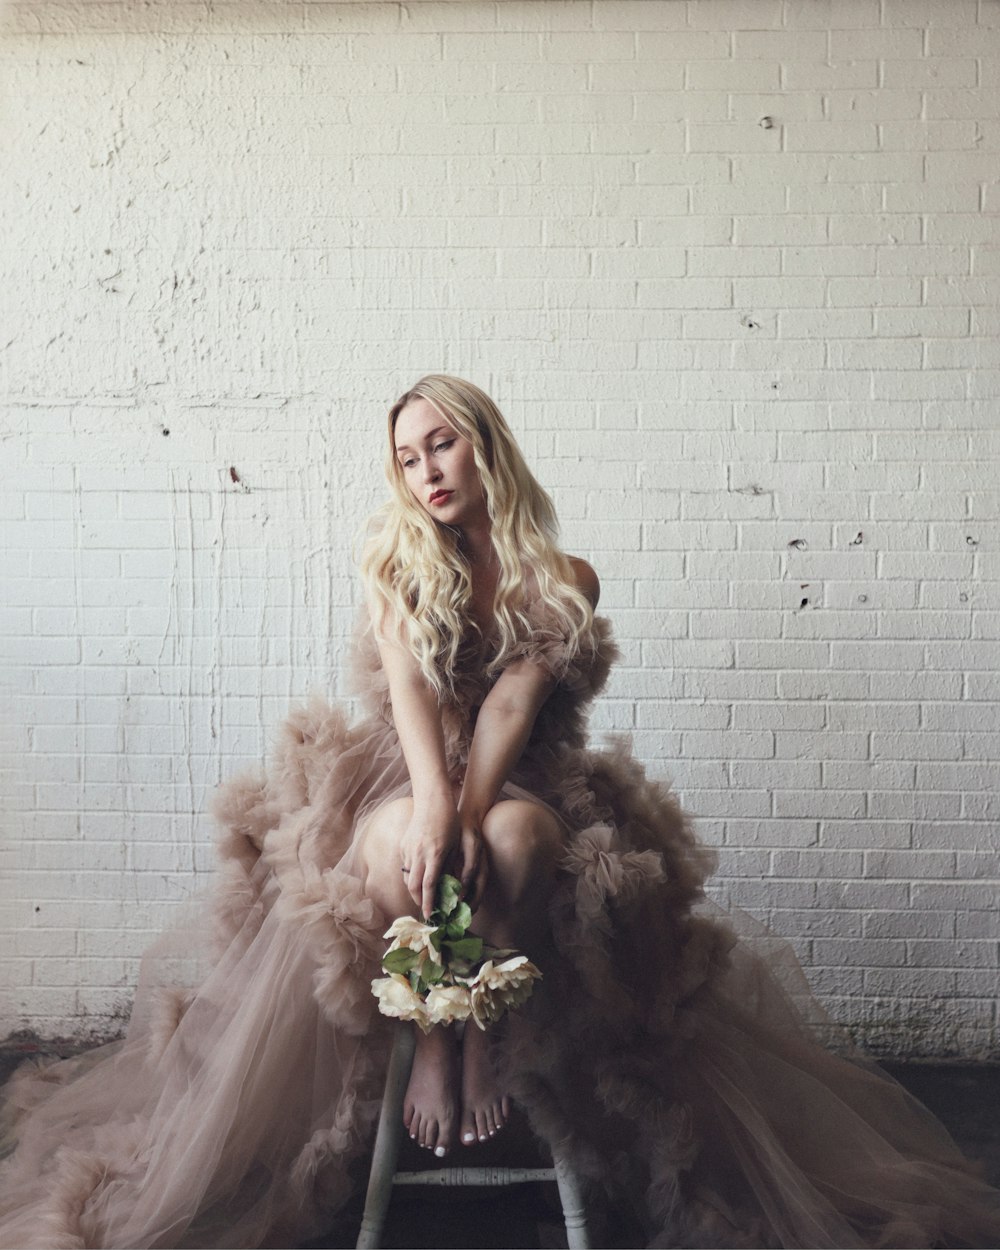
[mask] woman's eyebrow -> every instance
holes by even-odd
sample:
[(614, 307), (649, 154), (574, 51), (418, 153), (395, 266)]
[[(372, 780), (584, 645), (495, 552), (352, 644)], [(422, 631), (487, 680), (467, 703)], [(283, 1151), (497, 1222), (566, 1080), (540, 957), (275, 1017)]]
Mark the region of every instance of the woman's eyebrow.
[[(439, 426), (427, 433), (424, 438), (425, 442), (433, 438), (449, 427)], [(412, 449), (407, 445), (397, 445), (395, 449), (397, 454)]]

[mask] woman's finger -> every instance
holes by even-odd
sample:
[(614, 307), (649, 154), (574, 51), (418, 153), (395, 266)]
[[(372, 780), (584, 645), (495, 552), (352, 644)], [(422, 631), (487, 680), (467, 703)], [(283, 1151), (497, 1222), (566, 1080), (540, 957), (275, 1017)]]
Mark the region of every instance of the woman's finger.
[(482, 853), (474, 881), (474, 895), (469, 906), (474, 910), (480, 905), (483, 899), (489, 875), (489, 864), (488, 855)]
[(460, 845), (461, 860), (460, 875), (463, 897), (467, 896), (474, 883), (481, 862), (483, 846), (482, 838), (474, 831), (470, 830), (463, 833)]
[(409, 873), (405, 879), (408, 892), (416, 905), (419, 907), (422, 895), (421, 885), (422, 877), (422, 870), (415, 865), (411, 869)]
[(440, 856), (432, 856), (425, 865), (419, 892), (415, 897), (422, 910), (423, 918), (429, 918), (435, 906), (437, 886), (441, 868)]
[(463, 897), (473, 911), (477, 908), (482, 900), (486, 877), (488, 873), (488, 855), (484, 841), (478, 833), (475, 837), (475, 850), (470, 852), (466, 858), (462, 879), (463, 887)]

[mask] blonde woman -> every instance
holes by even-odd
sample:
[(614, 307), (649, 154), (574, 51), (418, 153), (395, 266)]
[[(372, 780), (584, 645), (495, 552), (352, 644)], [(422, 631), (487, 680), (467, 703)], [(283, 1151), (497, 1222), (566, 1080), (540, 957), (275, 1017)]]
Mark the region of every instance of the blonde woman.
[[(513, 655), (528, 593), (534, 593), (563, 618), (568, 637), (589, 632), (599, 592), (598, 577), (584, 560), (567, 558), (555, 547), (553, 507), (530, 474), (499, 410), (481, 390), (456, 379), (431, 375), (400, 398), (390, 411), (387, 473), (394, 495), (365, 554), (363, 568), (379, 651), (388, 679), (394, 721), (412, 784), (412, 795), (388, 803), (374, 814), (363, 835), (369, 893), (387, 916), (431, 914), (440, 873), (447, 868), (459, 874), (476, 915), (476, 932), (495, 947), (524, 949), (543, 962), (547, 900), (563, 841), (563, 827), (552, 809), (530, 798), (500, 798), (501, 789), (521, 756), (538, 713), (555, 683), (545, 668)], [(416, 1057), (404, 1108), (411, 1137), (443, 1157), (459, 1137), (465, 1145), (487, 1140), (503, 1126), (509, 1107), (488, 1059), (484, 1032), (466, 1028), (459, 1058), (452, 1030), (417, 1031)], [(439, 701), (450, 694), (461, 655), (472, 647), (496, 679), (475, 712), (475, 727), (464, 769), (447, 760)]]
[(320, 699), (292, 713), (266, 775), (235, 779), (219, 795), (221, 869), (205, 925), (188, 924), (148, 954), (125, 1043), (15, 1078), (5, 1090), (17, 1148), (0, 1173), (0, 1246), (291, 1246), (321, 1233), (348, 1197), (370, 1149), (394, 1028), (373, 999), (388, 924), (399, 915), (429, 915), (442, 872), (458, 873), (482, 937), (527, 951), (545, 973), (539, 990), (497, 1030), (434, 1028), (420, 1040), (404, 1113), (413, 1140), (438, 1154), (477, 1145), (501, 1129), (515, 1099), (539, 1134), (615, 1205), (615, 1244), (800, 1247), (1000, 1245), (1000, 1195), (972, 1174), (941, 1125), (872, 1064), (823, 1049), (812, 1026), (832, 1035), (790, 956), (765, 934), (737, 937), (728, 919), (704, 902), (703, 883), (712, 863), (667, 788), (648, 779), (624, 741), (607, 751), (587, 748), (585, 712), (616, 657), (608, 623), (593, 613), (599, 586), (593, 569), (557, 548), (554, 514), (492, 400), (469, 381), (431, 374), (393, 404), (388, 420), (389, 505), (374, 519), (362, 562), (368, 607), (357, 638), (356, 681), (369, 713), (355, 724)]

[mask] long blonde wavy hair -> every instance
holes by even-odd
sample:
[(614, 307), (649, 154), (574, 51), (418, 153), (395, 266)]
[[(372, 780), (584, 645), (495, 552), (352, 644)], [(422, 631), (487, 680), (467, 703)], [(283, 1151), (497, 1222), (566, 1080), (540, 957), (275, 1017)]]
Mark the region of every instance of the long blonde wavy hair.
[(399, 415), (410, 401), (423, 397), (460, 436), (471, 441), (491, 523), (491, 537), (500, 567), (494, 605), (498, 644), (488, 669), (495, 674), (509, 661), (528, 626), (523, 608), (530, 589), (550, 609), (570, 648), (575, 649), (594, 626), (591, 602), (577, 589), (569, 559), (556, 544), (558, 525), (552, 500), (532, 475), (500, 410), (489, 396), (473, 383), (443, 374), (431, 374), (422, 378), (393, 404), (388, 414), (388, 443), (385, 468), (392, 498), (371, 517), (360, 564), (377, 637), (393, 636), (412, 651), (425, 677), (440, 696), (452, 688), (462, 641), (478, 628), (469, 613), (473, 582), (459, 529), (436, 522), (417, 502), (406, 485), (395, 447), (395, 427)]

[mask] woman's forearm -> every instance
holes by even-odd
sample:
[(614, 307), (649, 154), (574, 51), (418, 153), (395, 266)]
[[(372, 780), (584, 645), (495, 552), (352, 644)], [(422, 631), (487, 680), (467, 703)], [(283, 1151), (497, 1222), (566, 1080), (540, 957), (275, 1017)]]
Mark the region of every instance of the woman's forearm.
[(390, 685), (393, 717), (412, 786), (414, 802), (418, 807), (430, 807), (443, 804), (454, 807), (451, 783), (448, 774), (440, 710), (431, 688), (418, 679), (404, 675)]
[(376, 639), (388, 683), (393, 720), (412, 786), (415, 807), (422, 808), (449, 806), (454, 813), (454, 800), (448, 772), (440, 708), (435, 694), (409, 649), (388, 629), (385, 636)]
[(523, 711), (503, 708), (492, 710), (484, 705), (478, 717), (459, 803), (459, 814), (478, 826), (496, 800), (497, 795), (522, 753), (531, 731), (535, 715), (529, 718)]
[(423, 916), (429, 916), (433, 910), (440, 876), (460, 844), (461, 832), (454, 795), (448, 772), (441, 716), (436, 696), (410, 659), (390, 645), (385, 650), (393, 717), (412, 786), (413, 802), (412, 812), (399, 843), (399, 865), (403, 872), (407, 890)]
[(530, 663), (520, 662), (505, 672), (482, 705), (477, 718), (459, 805), (459, 814), (477, 827), (494, 803), (501, 788), (520, 758), (532, 730), (538, 712), (555, 683), (543, 671)]

